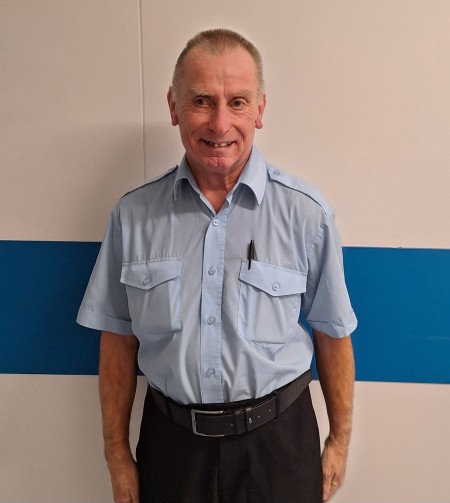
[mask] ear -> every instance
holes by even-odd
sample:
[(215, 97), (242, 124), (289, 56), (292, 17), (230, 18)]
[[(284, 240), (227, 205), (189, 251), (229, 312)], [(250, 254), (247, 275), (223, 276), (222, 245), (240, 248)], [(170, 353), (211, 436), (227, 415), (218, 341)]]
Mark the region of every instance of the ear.
[(266, 94), (263, 94), (261, 98), (260, 102), (258, 105), (258, 115), (255, 121), (255, 125), (256, 129), (261, 129), (263, 128), (263, 124), (262, 120), (266, 104)]
[(170, 86), (167, 95), (167, 99), (169, 107), (171, 118), (171, 122), (173, 126), (177, 126), (179, 124), (177, 112), (176, 114), (176, 102), (174, 98), (174, 95), (172, 86)]

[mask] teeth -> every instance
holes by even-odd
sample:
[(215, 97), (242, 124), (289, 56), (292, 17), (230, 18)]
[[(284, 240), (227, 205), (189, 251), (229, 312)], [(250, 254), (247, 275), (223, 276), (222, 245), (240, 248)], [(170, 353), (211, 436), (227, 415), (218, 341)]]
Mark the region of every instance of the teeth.
[(215, 147), (213, 148), (225, 147), (231, 144), (233, 142), (227, 142), (215, 143), (208, 141), (207, 140), (208, 145)]

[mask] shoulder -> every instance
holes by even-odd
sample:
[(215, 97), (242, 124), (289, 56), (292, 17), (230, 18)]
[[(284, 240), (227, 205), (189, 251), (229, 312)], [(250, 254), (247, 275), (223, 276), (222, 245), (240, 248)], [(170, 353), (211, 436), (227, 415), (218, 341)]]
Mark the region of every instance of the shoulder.
[(126, 199), (133, 195), (137, 193), (144, 192), (147, 190), (152, 190), (152, 188), (156, 188), (159, 186), (164, 185), (168, 181), (172, 183), (178, 169), (178, 166), (175, 166), (164, 173), (157, 176), (151, 179), (147, 182), (140, 186), (133, 189), (126, 193), (122, 196), (121, 200)]
[(153, 204), (161, 203), (162, 199), (165, 199), (173, 194), (173, 188), (178, 168), (178, 166), (176, 166), (162, 174), (155, 177), (142, 185), (131, 190), (123, 195), (116, 204), (114, 211), (119, 213), (128, 209), (132, 210), (133, 208), (153, 206)]
[(297, 194), (302, 198), (307, 198), (320, 207), (326, 215), (332, 216), (334, 212), (330, 204), (320, 190), (312, 184), (306, 181), (296, 177), (285, 171), (277, 167), (267, 164), (268, 179), (275, 184), (277, 184), (287, 190)]

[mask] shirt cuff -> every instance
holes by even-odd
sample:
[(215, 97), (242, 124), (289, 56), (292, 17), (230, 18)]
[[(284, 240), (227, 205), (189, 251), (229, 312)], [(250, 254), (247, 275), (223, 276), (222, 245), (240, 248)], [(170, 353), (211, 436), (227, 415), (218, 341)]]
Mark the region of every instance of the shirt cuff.
[(350, 335), (356, 329), (358, 324), (356, 316), (353, 310), (352, 310), (349, 317), (345, 320), (341, 322), (328, 322), (307, 320), (313, 330), (317, 330), (335, 338), (341, 338)]
[(82, 307), (79, 310), (76, 322), (85, 327), (97, 330), (113, 332), (122, 335), (133, 335), (131, 321), (123, 320), (115, 318), (95, 312)]

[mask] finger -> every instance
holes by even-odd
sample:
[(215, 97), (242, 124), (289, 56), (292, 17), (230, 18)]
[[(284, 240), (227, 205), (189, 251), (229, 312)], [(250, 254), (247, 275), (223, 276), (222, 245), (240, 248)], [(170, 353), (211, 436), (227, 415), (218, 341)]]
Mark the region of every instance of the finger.
[(139, 503), (139, 493), (138, 488), (133, 489), (135, 490), (130, 491), (130, 503)]
[(127, 489), (122, 489), (115, 492), (114, 493), (114, 502), (117, 503), (138, 503), (138, 496), (137, 494), (135, 495), (131, 493), (132, 492)]
[(331, 499), (331, 498), (339, 488), (341, 484), (337, 478), (332, 478), (332, 480), (331, 481), (327, 483), (327, 490), (326, 499), (325, 496), (325, 490), (324, 493), (324, 501)]
[(330, 496), (331, 486), (328, 484), (327, 486), (324, 482), (323, 491), (323, 501), (325, 502), (329, 500)]
[(323, 481), (323, 501), (327, 501), (330, 497), (331, 496), (332, 482), (332, 475), (325, 473), (324, 472)]
[(335, 493), (340, 486), (340, 483), (335, 479), (331, 481), (330, 486), (330, 497)]

